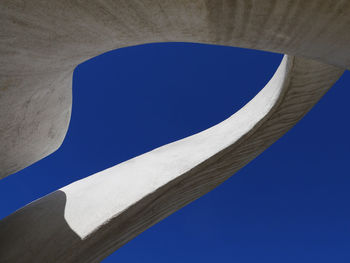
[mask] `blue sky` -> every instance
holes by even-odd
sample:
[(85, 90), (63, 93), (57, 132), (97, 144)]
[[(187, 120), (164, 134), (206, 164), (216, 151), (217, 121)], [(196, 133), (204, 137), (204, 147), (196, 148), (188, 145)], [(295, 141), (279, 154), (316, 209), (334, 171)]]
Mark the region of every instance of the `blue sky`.
[[(348, 99), (350, 95), (350, 75), (347, 71), (343, 76), (321, 101), (285, 136), (221, 186), (149, 229), (107, 258), (104, 262), (237, 262), (241, 263), (262, 262), (339, 262), (350, 262), (350, 227), (349, 192), (350, 181), (349, 170), (350, 142), (347, 136), (350, 132)], [(29, 202), (68, 184), (162, 145), (185, 137), (212, 126), (228, 117), (239, 109), (264, 87), (275, 71), (283, 55), (236, 48), (183, 43), (164, 43), (125, 48), (104, 54), (79, 65), (75, 71), (73, 85), (73, 109), (70, 127), (62, 147), (52, 155), (21, 171), (0, 181), (0, 219)]]

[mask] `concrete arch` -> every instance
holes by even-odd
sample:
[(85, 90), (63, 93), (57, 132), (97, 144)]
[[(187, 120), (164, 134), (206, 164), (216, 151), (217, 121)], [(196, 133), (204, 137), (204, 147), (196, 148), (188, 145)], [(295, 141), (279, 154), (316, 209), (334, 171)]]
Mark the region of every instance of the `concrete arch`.
[(216, 187), (254, 158), (287, 131), (316, 103), (341, 75), (343, 71), (331, 66), (309, 60), (285, 56), (275, 75), (263, 90), (243, 108), (228, 119), (217, 125), (202, 132), (159, 148), (67, 186), (54, 193), (40, 199), (21, 209), (0, 222), (0, 258), (4, 262), (30, 262), (34, 260), (38, 262), (98, 262), (141, 232), (172, 213)]
[[(154, 0), (142, 1), (57, 1), (53, 2), (37, 0), (30, 3), (6, 0), (1, 3), (0, 32), (3, 37), (0, 46), (1, 65), (0, 84), (4, 92), (0, 99), (1, 156), (0, 161), (2, 177), (21, 169), (54, 151), (62, 142), (68, 125), (71, 103), (70, 86), (72, 71), (77, 64), (100, 53), (120, 47), (150, 42), (175, 41), (185, 41), (236, 46), (287, 53), (276, 73), (266, 87), (250, 102), (232, 117), (213, 127), (200, 133), (162, 147), (67, 186), (56, 192), (38, 200), (21, 209), (0, 222), (0, 258), (2, 262), (97, 262), (158, 221), (209, 191), (221, 183), (259, 154), (292, 127), (324, 94), (350, 65), (349, 36), (348, 37), (350, 5), (348, 1), (317, 0), (305, 1), (244, 0), (200, 1), (158, 1)], [(147, 172), (147, 178), (141, 176), (140, 171)]]
[(163, 1), (153, 0), (140, 1), (136, 0), (70, 1), (49, 1), (37, 0), (29, 2), (17, 0), (3, 0), (0, 5), (0, 58), (0, 85), (1, 89), (0, 106), (0, 143), (1, 147), (0, 162), (0, 178), (3, 178), (41, 159), (56, 150), (62, 143), (69, 123), (71, 107), (71, 81), (73, 69), (82, 62), (99, 54), (122, 47), (154, 42), (193, 42), (242, 47), (283, 53), (317, 60), (346, 69), (350, 67), (349, 36), (348, 31), (350, 27), (350, 3), (345, 0), (320, 0), (300, 1), (284, 0), (280, 1), (272, 0), (255, 1), (251, 0), (190, 0)]

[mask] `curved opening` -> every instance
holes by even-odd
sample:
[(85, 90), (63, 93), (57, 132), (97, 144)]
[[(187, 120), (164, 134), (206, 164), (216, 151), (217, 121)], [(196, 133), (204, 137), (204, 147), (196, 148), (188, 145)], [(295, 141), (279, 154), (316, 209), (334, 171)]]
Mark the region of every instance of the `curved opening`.
[[(219, 120), (220, 124), (216, 125), (196, 134), (174, 142), (175, 143), (165, 142), (164, 146), (153, 149), (145, 154), (139, 154), (126, 162), (116, 162), (107, 169), (103, 169), (85, 179), (66, 186), (60, 190), (67, 194), (67, 202), (65, 212), (65, 219), (75, 233), (84, 239), (101, 226), (123, 211), (128, 210), (131, 205), (141, 203), (151, 193), (161, 191), (163, 186), (170, 185), (191, 170), (210, 159), (214, 159), (222, 152), (228, 149), (245, 137), (257, 130), (260, 125), (273, 114), (283, 100), (285, 91), (289, 84), (289, 72), (294, 61), (286, 56), (271, 79), (262, 90), (236, 113), (223, 121)], [(213, 167), (208, 167), (208, 171), (215, 168), (217, 172), (217, 178), (225, 174), (220, 167)], [(136, 123), (136, 135), (140, 135), (140, 128), (144, 127), (137, 122), (138, 118), (131, 120)], [(253, 152), (257, 151), (255, 143), (251, 150), (245, 153), (246, 158)], [(214, 106), (213, 97), (209, 97), (209, 105)], [(151, 128), (158, 137), (154, 124)], [(115, 108), (115, 98), (111, 103)], [(177, 108), (182, 109), (183, 102)], [(135, 91), (132, 91), (132, 96), (135, 97)], [(216, 107), (212, 107), (208, 110), (212, 111)], [(231, 157), (229, 162), (234, 162)], [(79, 219), (84, 218), (84, 223)], [(150, 120), (146, 119), (147, 125)], [(114, 133), (112, 139), (116, 138)], [(237, 160), (243, 158), (238, 156)], [(184, 115), (189, 111), (184, 111)], [(127, 142), (128, 147), (131, 142)], [(217, 179), (212, 179), (214, 183)]]
[(281, 61), (283, 55), (238, 48), (189, 43), (158, 43), (124, 48), (106, 53), (80, 64), (75, 70), (73, 90), (73, 109), (69, 131), (62, 147), (79, 144), (80, 153), (76, 162), (92, 164), (89, 174), (97, 172), (163, 145), (192, 135), (217, 124), (232, 115), (254, 97), (271, 78)]
[[(47, 166), (46, 171), (47, 172), (51, 174), (53, 173), (52, 168), (60, 166), (58, 167), (60, 168), (53, 172), (58, 174), (57, 175), (61, 177), (60, 173), (64, 173), (66, 175), (67, 168), (70, 173), (77, 177), (77, 178), (73, 178), (65, 179), (66, 180), (72, 180), (72, 181), (76, 180), (80, 175), (79, 173), (75, 173), (74, 169), (69, 169), (69, 166), (64, 166), (67, 164), (72, 164), (73, 162), (78, 163), (78, 166), (73, 166), (73, 168), (78, 168), (79, 172), (83, 172), (83, 170), (79, 168), (85, 167), (87, 166), (86, 163), (90, 163), (89, 160), (93, 160), (88, 158), (84, 158), (78, 159), (83, 155), (82, 152), (81, 152), (77, 154), (73, 151), (69, 151), (69, 152), (68, 156), (69, 160), (66, 159), (67, 162), (65, 164), (63, 159), (57, 159), (58, 162), (55, 167), (51, 165)], [(252, 15), (243, 16), (242, 24), (244, 25), (242, 32), (244, 32), (246, 29), (248, 32), (251, 27), (247, 26), (253, 24), (247, 22), (251, 21), (258, 21), (254, 19), (250, 19), (252, 16), (253, 18), (256, 13), (257, 17), (261, 17), (261, 13), (260, 13), (262, 9), (257, 8), (253, 9), (249, 5), (245, 5), (245, 9), (243, 10), (248, 10), (250, 11), (250, 9), (255, 10), (255, 12), (250, 12)], [(225, 19), (227, 16), (230, 20), (233, 17), (232, 12), (228, 12), (228, 14), (225, 12), (215, 12), (215, 14), (211, 16), (209, 12), (209, 20), (211, 17), (211, 24), (212, 24), (216, 23), (217, 27), (214, 27), (214, 29), (219, 28), (221, 28), (222, 23), (221, 22), (222, 15), (225, 14)], [(77, 149), (82, 150), (83, 149), (87, 151), (85, 152), (93, 152), (95, 158), (92, 158), (97, 161), (96, 156), (100, 157), (99, 156), (99, 151), (91, 147), (87, 147), (87, 149), (81, 148), (79, 149), (77, 146)], [(263, 24), (266, 29), (270, 30), (270, 26), (268, 26), (267, 22), (270, 22), (269, 21), (273, 23), (273, 25), (280, 24), (282, 23), (276, 23), (276, 21), (273, 15), (271, 20), (271, 16), (265, 16), (269, 18), (269, 19), (270, 20)], [(145, 134), (144, 132), (140, 133), (141, 128), (139, 124), (134, 130), (135, 130), (139, 132), (138, 134), (135, 134), (135, 137), (134, 136), (132, 142), (135, 142), (136, 138), (140, 138), (140, 134)], [(312, 52), (314, 50), (322, 50), (319, 48), (320, 49), (316, 49), (312, 48), (315, 46), (311, 45), (309, 49), (306, 50), (311, 52), (309, 53), (315, 54), (311, 57), (318, 57), (317, 52), (315, 53)], [(76, 135), (82, 138), (81, 134), (86, 134), (88, 130), (89, 132), (90, 130), (88, 125), (86, 129), (81, 131)], [(221, 8), (224, 5), (220, 6), (220, 7), (221, 9), (226, 11), (227, 10), (231, 11), (232, 10), (240, 10), (238, 11), (242, 10), (234, 6), (231, 8), (226, 9), (226, 8)], [(259, 34), (265, 35), (269, 38), (269, 35), (260, 30), (254, 30), (254, 32), (259, 32)], [(274, 0), (270, 2), (273, 3), (273, 10), (280, 10), (276, 7)], [(295, 46), (289, 41), (281, 41), (283, 42), (290, 46)], [(89, 141), (90, 140), (83, 140), (84, 144), (84, 145), (88, 145)], [(124, 152), (128, 152), (126, 150), (130, 148), (129, 146), (132, 145), (130, 142), (127, 145), (127, 147)], [(339, 58), (343, 57), (338, 55), (343, 51), (340, 48), (340, 53), (339, 52), (337, 56), (334, 57)], [(98, 128), (102, 127), (100, 126), (106, 127), (108, 126), (104, 123), (101, 124), (103, 125), (96, 127)], [(309, 10), (308, 7), (304, 8), (304, 4), (300, 7), (306, 10)], [(115, 113), (110, 119), (115, 121)], [(171, 130), (173, 130), (179, 125), (173, 125)], [(26, 188), (30, 188), (31, 184), (30, 183), (26, 185)], [(263, 13), (267, 11), (269, 13), (270, 8), (266, 8), (264, 12)], [(301, 14), (307, 14), (310, 12), (298, 12)], [(304, 32), (308, 31), (308, 27), (304, 27)], [(148, 117), (151, 115), (149, 113), (148, 116), (147, 116), (142, 119), (150, 120), (146, 117)], [(90, 107), (92, 106), (96, 106), (95, 103), (90, 103)], [(285, 19), (285, 17), (283, 16), (278, 15), (279, 18)], [(132, 19), (134, 19), (133, 16), (127, 16), (127, 18)], [(310, 37), (314, 37), (316, 35), (314, 34), (309, 34)], [(104, 132), (101, 136), (107, 138), (105, 133)], [(110, 37), (110, 35), (108, 34), (102, 34), (102, 35)], [(163, 138), (159, 136), (163, 134), (164, 133), (160, 133), (157, 138)], [(50, 180), (56, 177), (52, 176), (54, 177), (48, 178), (46, 180)], [(226, 32), (230, 34), (225, 34), (228, 36), (233, 32)], [(256, 29), (255, 24), (256, 23), (253, 23), (254, 29)], [(74, 145), (72, 149), (76, 149), (74, 148), (78, 145)], [(114, 158), (113, 162), (117, 161), (114, 156)], [(193, 16), (196, 20), (198, 16)], [(278, 35), (273, 32), (273, 35), (279, 36)], [(38, 50), (40, 50), (41, 46), (38, 46)], [(150, 132), (150, 134), (154, 135), (154, 132)], [(117, 135), (115, 134), (111, 134), (115, 137), (119, 137), (114, 135)], [(174, 139), (175, 138), (169, 138), (170, 141)], [(85, 26), (85, 23), (75, 23), (78, 24), (84, 24)], [(148, 120), (147, 125), (151, 124)], [(317, 32), (318, 28), (316, 26), (316, 31), (314, 32)], [(211, 30), (215, 33), (217, 31), (215, 30)], [(297, 38), (291, 38), (293, 41)], [(182, 137), (181, 136), (176, 134), (175, 137), (178, 136)], [(79, 158), (76, 158), (77, 156), (74, 155), (79, 155)], [(233, 28), (241, 28), (237, 26)], [(278, 42), (281, 42), (278, 38), (277, 39)], [(26, 181), (24, 180), (23, 179), (22, 184)], [(323, 25), (323, 22), (318, 24)], [(27, 36), (27, 33), (22, 35)], [(259, 35), (252, 35), (255, 36), (259, 37)], [(94, 92), (95, 98), (97, 93), (95, 93)], [(97, 133), (98, 132), (95, 132), (95, 138)], [(191, 12), (193, 10), (187, 9)], [(28, 30), (29, 34), (32, 32)], [(113, 145), (118, 147), (120, 145)], [(92, 120), (90, 119), (89, 118), (88, 122)], [(293, 18), (294, 20), (294, 16), (290, 16)], [(288, 26), (287, 22), (282, 24), (287, 24)], [(241, 36), (243, 35), (241, 34), (237, 34)], [(122, 112), (124, 109), (126, 108), (122, 108)], [(94, 116), (91, 113), (90, 116)], [(190, 121), (191, 124), (194, 121)], [(52, 155), (55, 157), (58, 155)], [(94, 9), (97, 10), (102, 10), (100, 9)], [(59, 151), (61, 152), (65, 151), (61, 149), (63, 151)], [(29, 179), (32, 180), (32, 177)], [(288, 13), (288, 9), (286, 12)], [(192, 23), (188, 23), (186, 24), (190, 24)], [(339, 25), (342, 23), (338, 23)], [(241, 38), (239, 39), (243, 39), (245, 38)], [(263, 43), (266, 41), (262, 41)], [(193, 119), (197, 119), (196, 117)], [(145, 125), (142, 127), (146, 127)], [(42, 164), (41, 162), (39, 166)], [(83, 38), (80, 39), (84, 40)], [(113, 138), (113, 137), (112, 135), (111, 138)], [(277, 7), (279, 7), (278, 4)], [(308, 18), (310, 18), (309, 15)], [(79, 32), (79, 31), (80, 30), (76, 31)], [(289, 35), (290, 34), (286, 35), (289, 36)], [(76, 37), (79, 38), (79, 37), (80, 36)], [(109, 123), (109, 121), (106, 122)], [(101, 143), (98, 144), (101, 145)], [(147, 151), (147, 150), (148, 149), (144, 150)], [(45, 182), (45, 180), (44, 181), (41, 182)], [(266, 239), (262, 240), (265, 241), (265, 240)], [(209, 11), (211, 10), (210, 8)], [(232, 31), (234, 30), (229, 30)], [(254, 38), (257, 39), (259, 38)], [(298, 45), (301, 46), (303, 45)], [(142, 110), (144, 109), (143, 107)], [(90, 150), (93, 149), (92, 151)], [(92, 172), (87, 172), (90, 173)], [(62, 183), (65, 184), (67, 183)]]
[[(52, 166), (48, 169), (52, 171), (53, 166), (52, 168)], [(67, 156), (69, 157), (65, 160), (68, 160), (68, 158), (72, 158), (72, 156)], [(114, 119), (114, 115), (113, 114), (112, 119)], [(221, 120), (218, 120), (219, 123), (222, 119), (219, 119)], [(91, 109), (91, 104), (89, 105), (90, 107)], [(108, 262), (108, 259), (105, 261)], [(65, 154), (67, 155), (67, 151)], [(68, 230), (69, 232), (69, 228), (67, 228)], [(73, 171), (69, 171), (72, 172), (73, 174)], [(53, 172), (58, 172), (56, 171), (55, 171)], [(58, 215), (61, 216), (61, 214)], [(86, 164), (85, 166), (87, 166)], [(212, 98), (211, 97), (211, 99), (212, 99)], [(248, 100), (249, 100), (249, 99), (248, 98)], [(211, 100), (210, 99), (210, 101), (211, 101)], [(96, 105), (95, 104), (95, 106), (96, 106)], [(225, 118), (225, 117), (224, 116), (224, 118)], [(192, 123), (192, 122), (191, 121), (191, 123)], [(214, 122), (214, 124), (215, 124), (215, 123)], [(72, 154), (72, 153), (71, 152), (71, 154)], [(61, 164), (61, 163), (60, 162), (60, 164)], [(29, 186), (29, 185), (28, 184), (28, 186)], [(218, 202), (217, 201), (217, 203), (218, 203)], [(72, 234), (73, 234), (73, 233), (72, 232)], [(119, 252), (120, 254), (120, 251)], [(113, 259), (112, 258), (112, 260), (113, 260)]]
[(36, 199), (68, 184), (162, 145), (188, 136), (210, 127), (222, 121), (238, 110), (260, 91), (273, 75), (282, 58), (280, 54), (230, 47), (188, 43), (161, 43), (124, 48), (106, 53), (80, 64), (75, 70), (73, 88), (73, 111), (69, 129), (65, 141), (58, 151), (11, 176), (0, 181), (0, 195), (3, 200), (11, 200), (11, 202), (2, 202), (0, 218), (7, 216), (19, 208)]
[[(80, 176), (84, 177), (95, 172), (99, 171), (157, 147), (180, 139), (196, 133), (217, 124), (231, 115), (254, 97), (273, 75), (275, 68), (267, 68), (265, 58), (270, 56), (276, 67), (280, 61), (280, 56), (275, 54), (231, 48), (192, 44), (168, 44), (163, 47), (172, 49), (176, 52), (162, 51), (162, 45), (158, 44), (129, 48), (134, 49), (154, 48), (153, 52), (144, 52), (144, 59), (136, 51), (133, 58), (129, 55), (124, 58), (125, 64), (116, 58), (112, 59), (125, 67), (116, 70), (113, 64), (103, 68), (113, 69), (112, 78), (105, 83), (98, 81), (104, 73), (98, 60), (114, 53), (121, 58), (117, 51), (111, 52), (89, 61), (79, 66), (76, 71), (74, 81), (79, 80), (79, 70), (83, 70), (88, 63), (94, 62), (96, 65), (83, 74), (85, 78), (84, 85), (86, 94), (79, 90), (73, 93), (80, 100), (75, 100), (71, 124), (66, 141), (58, 152), (42, 161), (41, 164), (48, 160), (52, 160), (50, 167), (45, 168), (52, 171), (52, 164), (56, 161), (56, 167), (60, 166), (51, 177), (60, 176), (59, 169), (65, 168), (71, 176), (68, 180), (76, 181)], [(138, 65), (136, 72), (126, 75), (133, 65)], [(255, 79), (251, 78), (251, 69), (257, 72)], [(242, 68), (249, 69), (246, 75), (241, 72)], [(151, 68), (152, 62), (161, 67)], [(121, 80), (132, 85), (123, 85)], [(102, 92), (101, 86), (105, 87), (106, 92)], [(249, 91), (240, 92), (243, 88)], [(238, 72), (242, 73), (237, 75), (232, 72)], [(85, 87), (90, 83), (90, 89)], [(126, 90), (121, 90), (117, 84)], [(238, 60), (231, 60), (234, 56)], [(96, 138), (96, 142), (91, 141)]]

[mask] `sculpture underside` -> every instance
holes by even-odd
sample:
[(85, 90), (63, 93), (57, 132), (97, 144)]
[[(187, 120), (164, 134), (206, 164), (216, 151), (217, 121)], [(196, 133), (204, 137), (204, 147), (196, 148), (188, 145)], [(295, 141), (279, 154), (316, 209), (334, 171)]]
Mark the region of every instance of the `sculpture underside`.
[(0, 146), (0, 177), (5, 177), (39, 160), (56, 150), (62, 142), (68, 127), (71, 107), (71, 79), (74, 68), (85, 60), (107, 51), (127, 46), (145, 43), (174, 41), (206, 43), (250, 48), (289, 54), (284, 58), (273, 78), (257, 96), (238, 112), (218, 125), (182, 140), (161, 147), (65, 187), (24, 207), (0, 222), (0, 262), (98, 262), (150, 226), (216, 187), (253, 159), (295, 125), (335, 82), (350, 65), (350, 34), (350, 1), (318, 0), (303, 1), (281, 0), (248, 1), (244, 0), (200, 1), (196, 0), (160, 1), (113, 0), (90, 1), (29, 1), (5, 0), (0, 3), (0, 71)]

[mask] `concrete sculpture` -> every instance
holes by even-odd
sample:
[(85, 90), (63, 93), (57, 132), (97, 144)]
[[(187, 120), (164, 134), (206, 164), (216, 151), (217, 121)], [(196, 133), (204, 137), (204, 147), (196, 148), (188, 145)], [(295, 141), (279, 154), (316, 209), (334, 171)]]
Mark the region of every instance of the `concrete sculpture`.
[(166, 145), (67, 186), (20, 209), (0, 222), (0, 262), (98, 262), (147, 228), (216, 187), (254, 158), (279, 138), (309, 111), (350, 65), (350, 2), (345, 0), (312, 0), (308, 1), (278, 0), (178, 0), (166, 1), (148, 0), (52, 1), (36, 0), (32, 1), (2, 0), (0, 4), (0, 70), (0, 132), (0, 156), (1, 178), (14, 173), (49, 154), (59, 147), (67, 130), (71, 105), (71, 80), (73, 69), (85, 60), (107, 51), (126, 46), (152, 42), (181, 41), (207, 43), (258, 49), (287, 54), (272, 79), (258, 95), (238, 112), (218, 125), (182, 140)]

